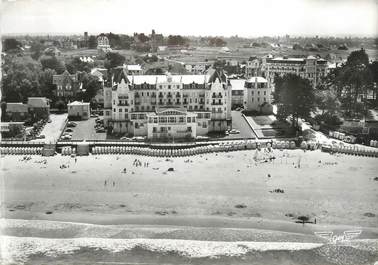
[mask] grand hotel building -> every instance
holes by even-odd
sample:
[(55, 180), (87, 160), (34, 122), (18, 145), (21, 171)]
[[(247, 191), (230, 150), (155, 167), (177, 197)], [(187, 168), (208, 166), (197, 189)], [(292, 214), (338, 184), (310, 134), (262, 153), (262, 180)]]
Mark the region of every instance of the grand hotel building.
[(289, 73), (295, 74), (307, 79), (308, 79), (314, 88), (321, 82), (322, 77), (326, 76), (328, 68), (326, 60), (322, 59), (315, 58), (314, 56), (309, 56), (306, 58), (283, 58), (279, 57), (275, 58), (267, 58), (265, 63), (263, 62), (265, 70), (265, 75), (267, 79), (270, 84), (274, 83), (274, 78), (276, 74), (282, 76)]
[(231, 86), (226, 76), (220, 68), (205, 75), (129, 75), (122, 69), (115, 69), (111, 79), (111, 86), (104, 86), (104, 125), (114, 133), (119, 133), (136, 136), (145, 136), (149, 139), (160, 139), (193, 138), (204, 135), (210, 132), (223, 132), (231, 127)]

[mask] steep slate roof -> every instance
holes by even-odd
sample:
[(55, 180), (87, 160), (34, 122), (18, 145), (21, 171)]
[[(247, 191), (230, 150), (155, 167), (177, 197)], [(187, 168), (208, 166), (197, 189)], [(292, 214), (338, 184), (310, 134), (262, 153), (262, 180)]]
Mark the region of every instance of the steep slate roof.
[(223, 82), (227, 82), (227, 77), (224, 73), (223, 71), (215, 70), (211, 73), (209, 71), (210, 76), (208, 82), (209, 83), (214, 83), (218, 78), (218, 81), (222, 83)]

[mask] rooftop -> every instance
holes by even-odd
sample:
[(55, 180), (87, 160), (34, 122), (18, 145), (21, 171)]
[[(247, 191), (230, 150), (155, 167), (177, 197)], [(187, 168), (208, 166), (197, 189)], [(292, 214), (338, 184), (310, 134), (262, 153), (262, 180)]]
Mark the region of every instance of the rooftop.
[(232, 90), (244, 90), (244, 86), (246, 81), (245, 79), (230, 79), (231, 87), (232, 85)]
[(24, 112), (28, 112), (28, 106), (27, 104), (19, 103), (7, 103), (6, 106), (6, 111), (9, 112), (19, 112), (23, 113)]
[(29, 97), (28, 100), (28, 105), (31, 107), (41, 108), (45, 108), (49, 107), (49, 99), (48, 99), (44, 97)]
[(246, 82), (251, 83), (256, 83), (254, 82), (261, 83), (267, 83), (267, 80), (263, 77), (251, 77), (251, 78), (246, 81)]
[(88, 105), (91, 103), (87, 102), (73, 101), (75, 102), (68, 103), (67, 106), (77, 106)]

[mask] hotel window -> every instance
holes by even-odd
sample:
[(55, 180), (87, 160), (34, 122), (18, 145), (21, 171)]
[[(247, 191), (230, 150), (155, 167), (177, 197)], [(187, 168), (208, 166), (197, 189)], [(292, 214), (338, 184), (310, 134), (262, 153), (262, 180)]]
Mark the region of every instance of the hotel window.
[(260, 98), (258, 96), (257, 101), (260, 102)]
[(187, 123), (190, 123), (191, 122), (191, 118), (189, 117), (187, 117)]
[(147, 92), (147, 96), (149, 96), (149, 92)]
[(175, 123), (176, 122), (176, 118), (174, 117), (169, 117), (169, 123)]
[(154, 123), (158, 123), (158, 118), (156, 117), (154, 117), (153, 121), (154, 119)]
[(182, 123), (184, 122), (184, 117), (179, 117), (179, 122)]
[(128, 119), (128, 113), (125, 113), (125, 119)]
[(106, 111), (106, 115), (109, 116), (110, 115), (110, 111)]
[(266, 98), (264, 96), (264, 102), (266, 102)]
[(121, 109), (120, 107), (119, 112), (122, 112), (122, 108)]
[(264, 95), (266, 95), (266, 91), (264, 91)]
[(260, 91), (256, 92), (259, 94), (257, 95), (260, 95)]
[(189, 109), (190, 110), (192, 110), (192, 106), (190, 104)]
[(168, 85), (168, 89), (171, 89), (171, 85)]
[(157, 133), (157, 127), (153, 127), (153, 133)]
[(113, 112), (116, 112), (116, 109), (114, 107)]

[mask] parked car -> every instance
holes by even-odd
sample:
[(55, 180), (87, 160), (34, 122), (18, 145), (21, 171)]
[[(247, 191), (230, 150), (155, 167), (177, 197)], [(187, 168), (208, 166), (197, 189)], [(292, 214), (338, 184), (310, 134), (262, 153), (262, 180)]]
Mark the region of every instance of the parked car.
[(139, 141), (144, 141), (145, 139), (145, 137), (140, 136), (136, 136), (132, 138), (132, 140)]
[(38, 135), (40, 136), (36, 136), (36, 139), (45, 139), (45, 135)]
[(239, 130), (233, 129), (232, 130), (231, 129), (229, 133), (232, 134), (238, 134), (241, 132)]
[(121, 137), (120, 140), (126, 140), (131, 141), (132, 139), (128, 137)]
[(100, 128), (96, 129), (96, 132), (99, 133), (104, 133), (105, 131), (105, 129), (103, 128)]
[(64, 132), (63, 135), (63, 136), (67, 135), (72, 136), (72, 133), (68, 132)]
[(63, 135), (61, 138), (61, 139), (65, 140), (69, 140), (73, 137), (72, 136), (68, 135)]
[(73, 129), (69, 128), (68, 128), (64, 131), (67, 132), (73, 132)]
[(68, 122), (67, 125), (67, 127), (76, 127), (77, 125), (77, 123), (73, 122)]

